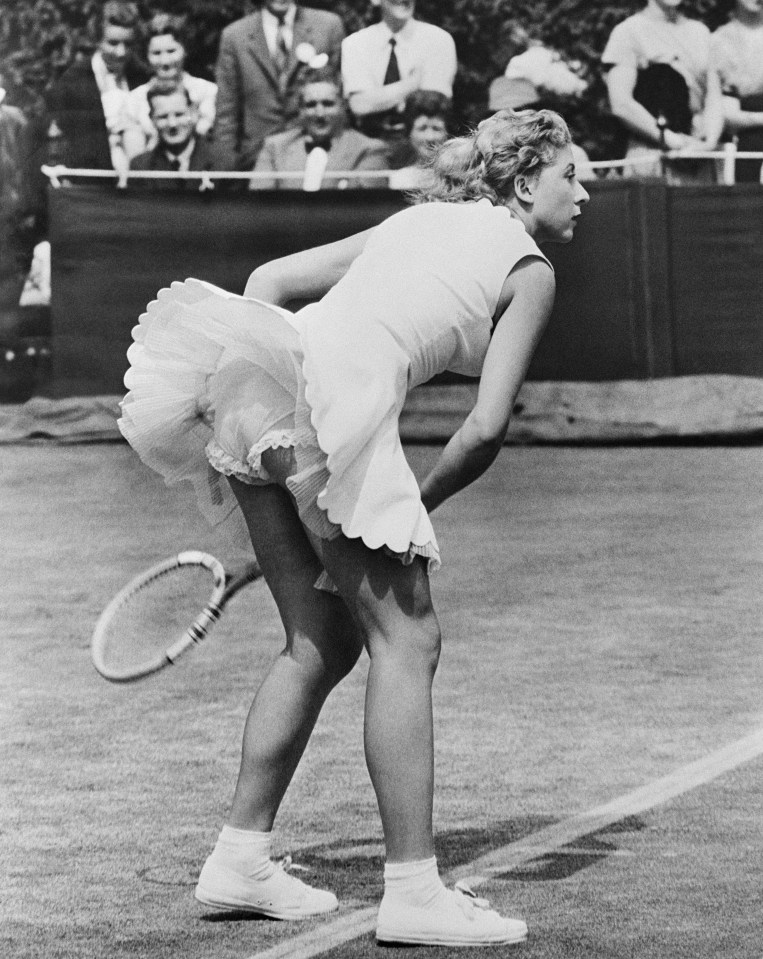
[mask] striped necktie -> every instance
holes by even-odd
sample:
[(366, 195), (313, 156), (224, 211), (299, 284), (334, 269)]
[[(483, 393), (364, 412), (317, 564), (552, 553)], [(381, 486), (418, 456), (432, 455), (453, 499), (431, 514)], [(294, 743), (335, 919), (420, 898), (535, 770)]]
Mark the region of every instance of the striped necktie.
[(285, 18), (280, 16), (276, 34), (276, 38), (274, 55), (274, 59), (279, 78), (283, 81), (283, 77), (287, 69), (290, 55), (290, 49), (287, 40)]

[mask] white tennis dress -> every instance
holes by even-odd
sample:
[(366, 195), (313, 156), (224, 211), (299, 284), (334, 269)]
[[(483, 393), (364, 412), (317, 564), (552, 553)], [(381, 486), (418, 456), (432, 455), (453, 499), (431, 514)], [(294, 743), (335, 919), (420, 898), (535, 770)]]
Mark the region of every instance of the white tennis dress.
[[(321, 300), (294, 313), (190, 279), (159, 292), (134, 330), (119, 428), (141, 458), (170, 484), (190, 479), (202, 511), (212, 523), (226, 522), (237, 541), (247, 540), (243, 518), (223, 474), (255, 485), (271, 481), (260, 458), (268, 448), (294, 446), (298, 472), (288, 482), (304, 524), (321, 538), (360, 537), (371, 549), (384, 548), (408, 564), (416, 554), (428, 558), (430, 571), (441, 564), (436, 538), (399, 438), (398, 421), (408, 391), (444, 370), (479, 376), (490, 339), (493, 317), (506, 275), (524, 256), (544, 257), (520, 221), (486, 199), (464, 203), (425, 203), (400, 211), (376, 227), (348, 272)], [(316, 585), (330, 587), (324, 576)]]

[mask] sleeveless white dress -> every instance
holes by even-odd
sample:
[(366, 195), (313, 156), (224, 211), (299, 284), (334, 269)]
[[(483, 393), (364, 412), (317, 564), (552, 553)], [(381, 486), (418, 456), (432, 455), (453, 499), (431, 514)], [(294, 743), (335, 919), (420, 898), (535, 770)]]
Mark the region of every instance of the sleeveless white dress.
[[(418, 554), (427, 558), (430, 571), (440, 566), (438, 543), (399, 438), (398, 422), (408, 391), (444, 370), (479, 376), (490, 339), (493, 317), (505, 278), (517, 262), (528, 255), (545, 259), (518, 219), (485, 199), (466, 203), (427, 203), (404, 209), (376, 227), (348, 273), (319, 301), (295, 313), (191, 279), (160, 291), (134, 330), (119, 428), (144, 462), (171, 484), (192, 481), (200, 508), (212, 523), (225, 523), (235, 542), (248, 542), (243, 518), (224, 475), (255, 485), (271, 481), (260, 459), (264, 449), (294, 446), (298, 473), (287, 481), (304, 524), (320, 538), (359, 537), (372, 549), (383, 548), (407, 564)], [(315, 586), (332, 588), (325, 575)]]

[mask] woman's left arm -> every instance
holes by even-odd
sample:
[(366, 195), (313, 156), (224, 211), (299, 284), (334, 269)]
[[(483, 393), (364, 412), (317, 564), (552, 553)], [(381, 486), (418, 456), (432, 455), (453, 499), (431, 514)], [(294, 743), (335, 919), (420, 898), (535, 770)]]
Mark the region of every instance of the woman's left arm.
[(536, 257), (523, 259), (512, 271), (503, 288), (512, 298), (497, 324), (484, 363), (476, 404), (462, 425), (447, 444), (434, 468), (421, 485), (422, 500), (428, 512), (482, 475), (495, 459), (504, 441), (515, 400), (527, 372), (529, 364), (552, 310), (555, 292), (554, 274), (546, 262)]
[(319, 299), (340, 280), (363, 250), (372, 230), (370, 229), (339, 241), (300, 252), (265, 263), (253, 271), (246, 285), (244, 295), (262, 300), (277, 306), (283, 306), (293, 299)]

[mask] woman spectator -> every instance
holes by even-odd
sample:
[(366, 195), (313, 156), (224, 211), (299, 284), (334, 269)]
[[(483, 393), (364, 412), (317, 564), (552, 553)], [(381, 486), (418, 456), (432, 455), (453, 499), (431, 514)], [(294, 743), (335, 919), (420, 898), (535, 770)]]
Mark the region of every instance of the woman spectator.
[(157, 142), (157, 133), (151, 118), (148, 97), (149, 83), (160, 84), (169, 89), (181, 84), (185, 87), (197, 117), (195, 132), (198, 138), (208, 136), (214, 122), (217, 87), (213, 82), (189, 74), (184, 69), (187, 47), (185, 18), (163, 13), (153, 15), (148, 25), (146, 57), (153, 74), (152, 80), (135, 88), (130, 94), (128, 100), (129, 126), (124, 136), (125, 148), (130, 158), (153, 148)]
[(408, 99), (403, 117), (407, 138), (403, 150), (396, 159), (398, 168), (391, 171), (388, 184), (391, 189), (411, 189), (421, 187), (425, 179), (429, 162), (435, 150), (448, 139), (449, 133), (451, 103), (449, 98), (437, 91), (422, 90), (414, 92)]
[[(712, 34), (711, 44), (714, 60), (720, 76), (724, 97), (723, 102), (726, 131), (736, 138), (738, 149), (742, 151), (763, 151), (763, 0), (736, 0), (731, 20)], [(736, 167), (736, 182), (762, 182), (763, 166), (760, 160), (738, 160)]]
[[(645, 8), (621, 22), (612, 31), (602, 57), (607, 72), (607, 83), (611, 110), (629, 130), (630, 138), (626, 158), (641, 159), (661, 148), (671, 151), (707, 151), (716, 148), (723, 126), (722, 98), (719, 77), (711, 62), (710, 32), (705, 25), (680, 13), (681, 0), (647, 0)], [(657, 155), (652, 164), (642, 162), (625, 169), (626, 176), (655, 176), (664, 173), (669, 183), (712, 182), (715, 168), (711, 162), (677, 160), (667, 161), (662, 165)]]

